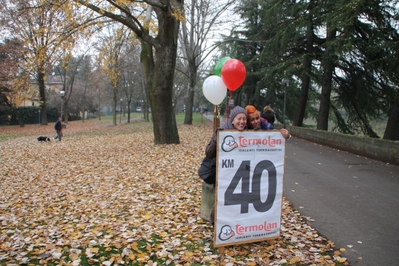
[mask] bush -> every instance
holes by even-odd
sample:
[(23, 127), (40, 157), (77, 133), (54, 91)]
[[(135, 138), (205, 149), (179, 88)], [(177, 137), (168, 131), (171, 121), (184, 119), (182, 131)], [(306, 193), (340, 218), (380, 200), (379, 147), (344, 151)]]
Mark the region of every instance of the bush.
[[(9, 108), (0, 108), (0, 125), (18, 125), (18, 124), (22, 126), (26, 124), (39, 124), (39, 115), (37, 106), (27, 106), (19, 107), (16, 109), (6, 106)], [(58, 110), (54, 107), (50, 108), (50, 106), (47, 111), (47, 116), (48, 122), (54, 122), (58, 119), (59, 115)]]

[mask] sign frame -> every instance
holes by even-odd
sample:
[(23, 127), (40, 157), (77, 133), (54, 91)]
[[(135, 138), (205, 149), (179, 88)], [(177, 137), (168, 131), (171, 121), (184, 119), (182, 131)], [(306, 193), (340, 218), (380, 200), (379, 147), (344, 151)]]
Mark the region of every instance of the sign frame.
[(285, 139), (279, 130), (260, 131), (248, 130), (244, 131), (230, 130), (218, 131), (217, 142), (215, 198), (214, 247), (221, 247), (275, 239), (280, 237), (281, 225), (281, 217), (283, 198), (283, 182), (285, 159)]

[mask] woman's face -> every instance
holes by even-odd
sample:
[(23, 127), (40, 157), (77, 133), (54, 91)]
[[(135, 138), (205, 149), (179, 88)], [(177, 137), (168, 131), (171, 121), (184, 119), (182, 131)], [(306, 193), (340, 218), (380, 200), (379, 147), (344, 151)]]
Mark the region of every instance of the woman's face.
[(256, 113), (252, 113), (248, 115), (249, 128), (254, 129), (259, 129), (260, 127), (260, 117), (258, 112), (254, 112)]
[(232, 122), (234, 128), (240, 131), (244, 130), (247, 124), (247, 119), (245, 114), (244, 113), (240, 113), (236, 115)]

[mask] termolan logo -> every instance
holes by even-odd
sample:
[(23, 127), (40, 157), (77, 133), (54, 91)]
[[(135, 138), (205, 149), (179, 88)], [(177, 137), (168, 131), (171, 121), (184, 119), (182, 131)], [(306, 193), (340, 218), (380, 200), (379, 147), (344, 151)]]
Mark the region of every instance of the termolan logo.
[(221, 241), (225, 241), (229, 239), (235, 235), (235, 234), (230, 225), (225, 225), (221, 227), (220, 231), (219, 236), (218, 236)]
[(266, 138), (246, 138), (243, 136), (239, 136), (238, 138), (239, 146), (244, 148), (249, 146), (250, 145), (262, 145), (267, 146), (274, 147), (277, 145), (281, 145), (282, 143), (282, 139), (280, 138), (272, 138), (270, 135)]
[(238, 145), (233, 136), (229, 135), (225, 137), (224, 137), (223, 141), (221, 145), (222, 150), (226, 152), (229, 152), (233, 150), (238, 147)]
[(238, 239), (246, 239), (249, 237), (260, 237), (269, 235), (272, 230), (274, 231), (279, 228), (278, 227), (278, 223), (274, 222), (273, 223), (269, 223), (265, 220), (263, 223), (251, 225), (243, 226), (239, 224), (236, 224), (235, 229), (235, 230), (229, 225), (223, 225), (220, 230), (219, 233), (218, 238), (222, 241), (226, 241), (235, 236), (237, 240)]
[(238, 139), (238, 144), (235, 139), (232, 135), (227, 135), (227, 136), (223, 138), (223, 141), (221, 145), (221, 149), (226, 152), (229, 152), (239, 147), (245, 148), (252, 145), (256, 145), (258, 146), (260, 145), (265, 146), (274, 147), (277, 145), (282, 145), (282, 139), (280, 138), (273, 138), (270, 135), (266, 138), (247, 138), (243, 136), (239, 136)]
[(272, 223), (267, 223), (265, 220), (262, 224), (245, 226), (242, 226), (238, 224), (236, 226), (236, 233), (239, 235), (241, 235), (245, 233), (252, 232), (266, 231), (267, 232), (278, 228), (278, 224), (276, 222)]

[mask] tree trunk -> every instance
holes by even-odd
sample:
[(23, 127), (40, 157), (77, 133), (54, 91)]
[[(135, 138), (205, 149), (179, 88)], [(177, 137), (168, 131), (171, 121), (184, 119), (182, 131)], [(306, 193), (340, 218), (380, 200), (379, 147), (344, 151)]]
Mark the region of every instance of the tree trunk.
[(333, 70), (333, 65), (332, 67), (331, 62), (326, 62), (325, 64), (322, 82), (323, 82), (322, 87), (322, 89), (320, 97), (320, 103), (318, 116), (317, 121), (317, 129), (322, 130), (328, 130), (328, 124), (330, 105), (331, 86)]
[[(152, 50), (153, 46), (150, 44), (146, 42), (141, 40), (141, 46), (142, 48), (140, 57), (143, 67), (144, 78), (143, 79), (143, 89), (147, 99), (149, 102), (152, 113), (154, 113), (155, 109), (157, 109), (157, 107), (155, 103), (153, 98), (151, 99), (150, 93), (150, 89), (152, 86), (152, 78), (154, 71), (154, 62)], [(153, 122), (154, 124), (154, 120), (153, 118)]]
[(322, 130), (328, 130), (328, 125), (330, 106), (330, 102), (332, 83), (332, 79), (334, 68), (334, 61), (332, 57), (335, 55), (335, 52), (331, 46), (328, 46), (336, 36), (336, 32), (334, 28), (332, 29), (331, 21), (327, 21), (327, 32), (326, 41), (327, 47), (322, 60), (323, 73), (322, 84), (322, 89), (320, 97), (320, 103), (318, 116), (317, 121), (317, 129)]
[[(153, 46), (145, 41), (141, 40), (142, 48), (141, 56), (149, 99), (152, 112), (152, 116), (154, 139), (154, 144), (180, 144), (173, 103), (173, 84), (176, 61), (177, 49), (177, 38), (179, 27), (179, 21), (172, 16), (164, 14), (164, 16), (157, 16), (163, 18), (159, 23), (162, 25), (158, 36), (159, 44), (155, 49), (155, 61), (153, 55)], [(157, 12), (164, 12), (159, 10)]]
[(130, 97), (127, 103), (127, 123), (130, 123), (131, 104), (131, 99)]
[(64, 102), (63, 113), (62, 121), (65, 123), (68, 123), (69, 119), (69, 117), (68, 104)]
[[(303, 120), (305, 115), (308, 96), (308, 94), (310, 83), (310, 77), (309, 75), (305, 75), (301, 80), (302, 81), (300, 95), (298, 105), (296, 112), (296, 114), (293, 121), (293, 126), (299, 126), (299, 127), (303, 125)], [(305, 66), (304, 72), (306, 73), (310, 73), (311, 69), (311, 58), (309, 58), (309, 55), (305, 55), (305, 59), (304, 68)]]
[(390, 112), (386, 128), (384, 134), (383, 139), (396, 141), (399, 140), (399, 92), (397, 92), (395, 101), (391, 111)]
[[(173, 98), (173, 82), (175, 66), (176, 52), (175, 44), (168, 47), (164, 47), (156, 50), (156, 62), (152, 79), (154, 83), (149, 88), (149, 93), (152, 110), (154, 137), (154, 144), (180, 144), (178, 133), (175, 115), (172, 98)], [(155, 104), (156, 102), (156, 107), (154, 110)]]
[(116, 126), (117, 124), (117, 96), (114, 88), (113, 93), (113, 126)]
[(311, 55), (313, 51), (313, 23), (310, 17), (308, 24), (307, 33), (306, 53), (304, 56), (304, 67), (303, 72), (304, 74), (301, 80), (302, 82), (300, 95), (297, 109), (296, 114), (293, 121), (293, 126), (302, 126), (306, 111), (307, 102), (310, 83), (310, 74), (312, 71), (312, 57)]
[[(68, 123), (69, 119), (69, 112), (68, 107), (71, 94), (71, 91), (69, 91), (68, 95), (64, 96), (64, 98), (60, 100), (63, 101), (63, 109), (62, 116), (63, 114), (62, 120), (64, 123)], [(64, 90), (65, 92), (65, 87)]]
[(45, 75), (44, 73), (39, 71), (37, 74), (37, 78), (39, 89), (40, 99), (40, 101), (39, 105), (41, 109), (41, 114), (40, 112), (41, 118), (41, 125), (46, 125), (48, 124), (47, 115), (46, 100), (45, 81)]
[(195, 85), (195, 81), (192, 76), (190, 79), (190, 81), (188, 95), (186, 102), (186, 106), (185, 115), (184, 124), (192, 124), (193, 120), (193, 105), (194, 101)]

